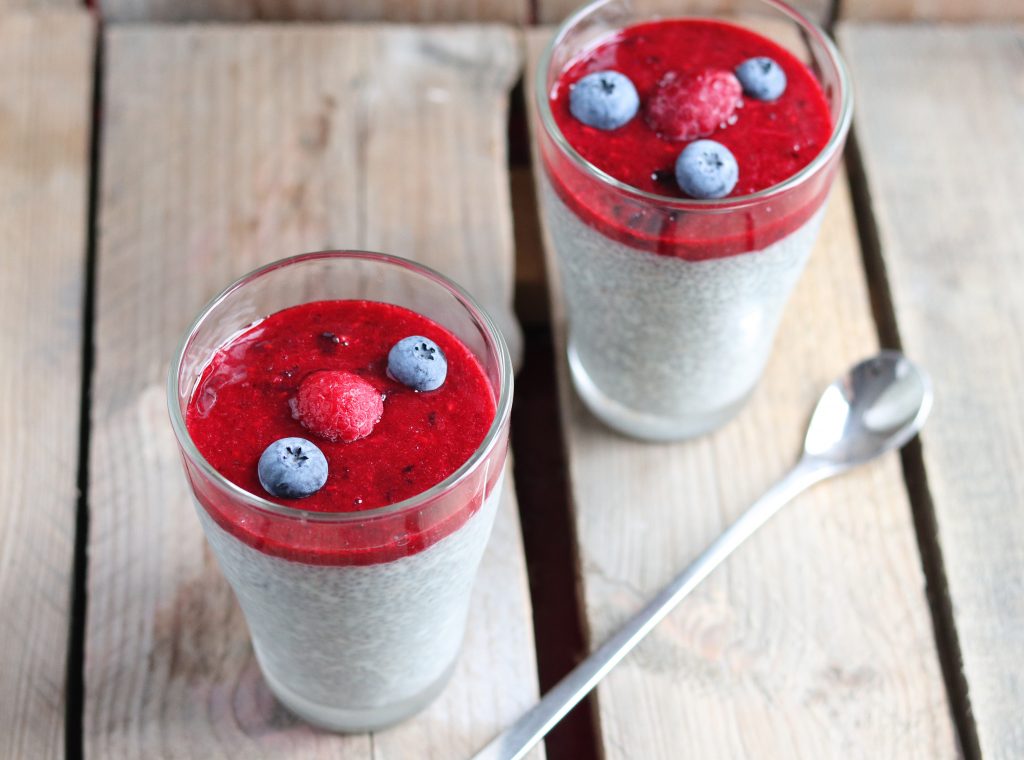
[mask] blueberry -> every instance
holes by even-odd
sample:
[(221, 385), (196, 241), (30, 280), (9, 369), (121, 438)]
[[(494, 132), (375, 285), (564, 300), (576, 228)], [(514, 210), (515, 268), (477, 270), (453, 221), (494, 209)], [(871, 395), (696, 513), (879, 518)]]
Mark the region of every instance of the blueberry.
[(297, 437), (281, 438), (269, 445), (260, 457), (258, 465), (258, 477), (263, 488), (272, 495), (283, 498), (303, 498), (316, 492), (326, 483), (328, 472), (328, 463), (322, 451), (310, 441)]
[(388, 375), (397, 381), (418, 391), (428, 391), (437, 389), (445, 382), (447, 371), (447, 359), (438, 345), (429, 339), (421, 336), (410, 336), (401, 340), (392, 347), (388, 355)]
[(714, 199), (721, 198), (729, 194), (735, 186), (738, 179), (738, 165), (734, 155), (723, 145), (713, 140), (702, 139), (693, 142), (682, 151), (676, 161), (675, 170), (676, 181), (684, 193), (696, 199)]
[(587, 125), (604, 130), (614, 130), (629, 122), (639, 110), (639, 98), (636, 88), (629, 78), (618, 72), (611, 70), (592, 73), (583, 77), (572, 86), (570, 92), (570, 111), (575, 118)]
[(746, 60), (736, 67), (735, 73), (747, 95), (753, 98), (764, 101), (773, 101), (779, 98), (785, 91), (787, 84), (786, 75), (781, 66), (771, 58), (765, 57), (754, 57)]

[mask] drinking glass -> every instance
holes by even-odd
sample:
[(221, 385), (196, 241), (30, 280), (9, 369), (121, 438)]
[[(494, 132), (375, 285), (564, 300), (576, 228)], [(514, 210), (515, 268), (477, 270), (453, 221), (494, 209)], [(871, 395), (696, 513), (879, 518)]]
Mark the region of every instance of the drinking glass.
[(558, 128), (549, 98), (565, 68), (602, 38), (639, 22), (702, 15), (700, 0), (601, 0), (584, 7), (565, 21), (541, 57), (536, 80), (542, 211), (554, 246), (568, 325), (567, 355), (574, 386), (587, 407), (611, 428), (641, 439), (666, 440), (692, 437), (722, 425), (743, 406), (763, 372), (783, 309), (814, 245), (850, 123), (852, 102), (847, 70), (833, 43), (816, 24), (780, 0), (737, 0), (727, 20), (749, 28), (778, 43), (807, 64), (822, 86), (834, 125), (823, 151), (800, 171), (779, 184), (753, 194), (716, 200), (691, 200), (645, 192), (621, 182), (584, 159)]
[[(502, 490), (513, 382), (509, 351), (491, 319), (464, 290), (435, 271), (399, 258), (376, 253), (344, 251), (306, 254), (272, 263), (236, 281), (205, 307), (185, 335), (170, 367), (168, 393), (171, 419), (205, 535), (243, 610), (259, 665), (271, 690), (283, 704), (307, 721), (336, 731), (366, 731), (392, 724), (420, 710), (440, 692), (453, 669), (461, 645), (473, 581), (491, 529)], [(185, 425), (186, 413), (202, 371), (219, 348), (260, 319), (290, 306), (327, 299), (364, 299), (400, 305), (432, 319), (461, 339), (482, 365), (495, 398), (496, 415), (481, 445), (456, 472), (419, 495), (389, 506), (357, 512), (316, 512), (281, 505), (247, 492), (226, 479), (202, 456)]]

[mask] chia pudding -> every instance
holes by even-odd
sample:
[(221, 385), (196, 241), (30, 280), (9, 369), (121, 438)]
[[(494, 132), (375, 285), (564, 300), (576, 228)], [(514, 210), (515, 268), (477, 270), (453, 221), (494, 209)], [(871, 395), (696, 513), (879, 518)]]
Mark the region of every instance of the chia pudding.
[(222, 527), (201, 507), (197, 509), (206, 536), (245, 613), (259, 665), (272, 691), (284, 705), (311, 723), (338, 731), (372, 730), (395, 722), (429, 704), (445, 684), (461, 645), (473, 580), (493, 523), (501, 491), (501, 477), (464, 526), (422, 551), (385, 562), (366, 565), (317, 565), (274, 556), (243, 542)]
[[(555, 250), (568, 321), (568, 361), (576, 390), (589, 409), (609, 426), (635, 437), (658, 440), (684, 438), (712, 430), (735, 414), (752, 392), (765, 366), (783, 309), (814, 244), (849, 122), (850, 103), (841, 62), (822, 31), (778, 2), (764, 3), (806, 33), (808, 64), (772, 39), (736, 24), (710, 19), (644, 17), (642, 3), (604, 1), (585, 8), (567, 21), (541, 60), (538, 85), (542, 208)], [(609, 93), (626, 85), (634, 104), (623, 98), (580, 111), (573, 99), (596, 77)], [(741, 65), (766, 60), (783, 85), (768, 97), (743, 75)], [(695, 190), (685, 156), (696, 151), (716, 162), (708, 174), (697, 171)], [(724, 180), (705, 192), (700, 183), (710, 177)]]
[[(474, 349), (441, 323), (397, 304), (358, 299), (303, 302), (237, 327), (218, 319), (222, 341), (204, 337), (205, 363), (186, 341), (179, 370), (172, 371), (172, 416), (205, 535), (245, 614), (258, 661), (270, 689), (286, 707), (310, 722), (340, 732), (370, 730), (397, 722), (425, 706), (440, 692), (453, 668), (461, 645), (472, 585), (498, 507), (503, 476), (511, 388), (507, 350), (488, 320), (470, 303), (463, 304), (479, 322)], [(390, 350), (409, 336), (447, 361), (440, 385), (429, 390), (410, 386)], [(292, 477), (266, 468), (266, 457), (286, 442), (289, 466), (308, 468), (323, 460), (324, 475), (308, 494), (282, 496), (277, 478)], [(374, 412), (346, 429), (354, 384), (368, 391)], [(320, 381), (312, 413), (305, 389), (326, 375), (350, 382), (338, 394)], [(315, 416), (326, 407), (340, 417)], [(451, 313), (449, 302), (438, 314)]]

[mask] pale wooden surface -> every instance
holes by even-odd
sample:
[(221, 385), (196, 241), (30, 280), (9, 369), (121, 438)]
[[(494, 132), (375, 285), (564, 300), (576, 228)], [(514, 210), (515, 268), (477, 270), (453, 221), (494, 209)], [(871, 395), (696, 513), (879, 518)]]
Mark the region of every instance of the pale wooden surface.
[[(727, 14), (752, 8), (750, 1), (733, 0), (656, 0), (666, 9), (666, 13), (681, 15)], [(587, 4), (587, 0), (537, 0), (537, 21), (543, 24), (558, 24), (572, 13)], [(827, 19), (832, 8), (833, 0), (793, 0), (789, 3), (796, 7), (821, 24)], [(644, 4), (651, 5), (650, 0)]]
[(99, 0), (104, 16), (113, 21), (258, 20), (318, 20), (447, 22), (452, 21), (499, 21), (522, 24), (528, 20), (529, 0)]
[(847, 24), (839, 35), (858, 85), (859, 106), (856, 127), (903, 348), (930, 369), (936, 389), (935, 411), (922, 439), (924, 460), (974, 719), (984, 758), (1024, 757), (1024, 565), (1024, 402), (1020, 391), (1024, 383), (1024, 209), (1019, 198), (1024, 181), (1024, 26), (903, 28)]
[(5, 450), (0, 462), (0, 643), (0, 757), (54, 758), (63, 756), (66, 673), (76, 507), (86, 248), (87, 181), (93, 27), (87, 14), (78, 12), (0, 13), (0, 440)]
[[(907, 496), (895, 454), (802, 496), (716, 572), (599, 687), (597, 696), (602, 744), (607, 758), (675, 758), (681, 746), (694, 757), (954, 757), (956, 745), (933, 638)], [(794, 462), (809, 413), (824, 386), (854, 361), (877, 349), (845, 177), (839, 178), (819, 244), (787, 310), (765, 378), (747, 408), (720, 432), (693, 442), (669, 445), (636, 443), (604, 429), (584, 409), (570, 387), (567, 368), (559, 356), (559, 379), (585, 614), (593, 645), (599, 643), (701, 550)], [(558, 351), (564, 346), (564, 324), (552, 254), (548, 258)], [(545, 34), (531, 35), (532, 63)]]
[(66, 10), (82, 8), (83, 4), (77, 0), (0, 0), (0, 13), (11, 11), (31, 10), (36, 11), (55, 10), (62, 9)]
[(1024, 1), (1020, 0), (841, 0), (842, 16), (845, 19), (903, 21), (910, 20), (957, 21), (976, 21), (1006, 19), (1024, 20)]
[[(1024, 2), (1020, 0), (792, 0), (791, 4), (819, 23), (825, 23), (837, 8), (843, 19), (871, 19), (895, 21), (913, 20), (958, 21), (1009, 19), (1024, 19)], [(581, 0), (537, 0), (537, 20), (541, 23), (557, 23), (586, 3)], [(735, 0), (679, 0), (677, 7), (694, 9), (705, 13), (728, 12), (748, 3), (740, 3)]]
[[(501, 28), (259, 27), (114, 27), (107, 37), (91, 486), (89, 602), (86, 648), (85, 749), (92, 757), (459, 757), (481, 744), (537, 697), (536, 672), (526, 575), (511, 481), (481, 573), (464, 654), (451, 686), (426, 713), (396, 729), (373, 736), (339, 737), (312, 730), (277, 707), (259, 675), (239, 610), (203, 542), (169, 427), (163, 389), (167, 361), (180, 334), (206, 299), (245, 270), (288, 253), (321, 248), (383, 246), (442, 268), (487, 300), (510, 293), (513, 264), (507, 196), (496, 190), (505, 172), (503, 131), (507, 94), (519, 66), (516, 36)], [(449, 205), (461, 195), (473, 198), (459, 208)]]

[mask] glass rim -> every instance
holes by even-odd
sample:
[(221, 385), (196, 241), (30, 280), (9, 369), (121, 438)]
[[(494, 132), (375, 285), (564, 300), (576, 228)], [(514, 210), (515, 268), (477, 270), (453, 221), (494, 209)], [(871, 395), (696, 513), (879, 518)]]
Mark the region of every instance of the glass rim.
[[(561, 151), (583, 172), (624, 194), (679, 210), (712, 212), (737, 210), (774, 198), (809, 179), (825, 167), (843, 144), (852, 120), (853, 96), (848, 69), (836, 45), (818, 24), (782, 0), (759, 0), (763, 4), (773, 7), (794, 22), (824, 47), (838, 74), (840, 94), (840, 109), (828, 142), (811, 162), (786, 180), (754, 193), (720, 199), (693, 199), (662, 195), (645, 191), (617, 179), (585, 159), (569, 142), (556, 123), (550, 106), (547, 76), (555, 50), (574, 26), (597, 8), (615, 0), (594, 0), (568, 16), (560, 25), (542, 53), (535, 74), (534, 95), (542, 127)], [(714, 18), (710, 15), (691, 18)]]
[[(431, 267), (397, 256), (377, 252), (353, 249), (310, 252), (279, 259), (250, 271), (227, 286), (208, 302), (186, 330), (172, 356), (168, 372), (167, 397), (172, 429), (183, 454), (198, 466), (202, 473), (231, 497), (254, 509), (291, 519), (322, 523), (363, 522), (414, 510), (460, 485), (493, 450), (510, 416), (514, 379), (510, 354), (504, 337), (491, 317), (463, 287)], [(331, 259), (370, 261), (411, 271), (444, 288), (460, 303), (483, 330), (485, 339), (497, 355), (499, 388), (494, 418), (482, 442), (463, 464), (450, 475), (430, 488), (404, 500), (377, 508), (352, 512), (320, 512), (278, 504), (248, 491), (227, 479), (211, 465), (198, 449), (189, 432), (179, 402), (179, 374), (185, 354), (199, 329), (225, 299), (247, 284), (278, 269), (310, 261)]]

